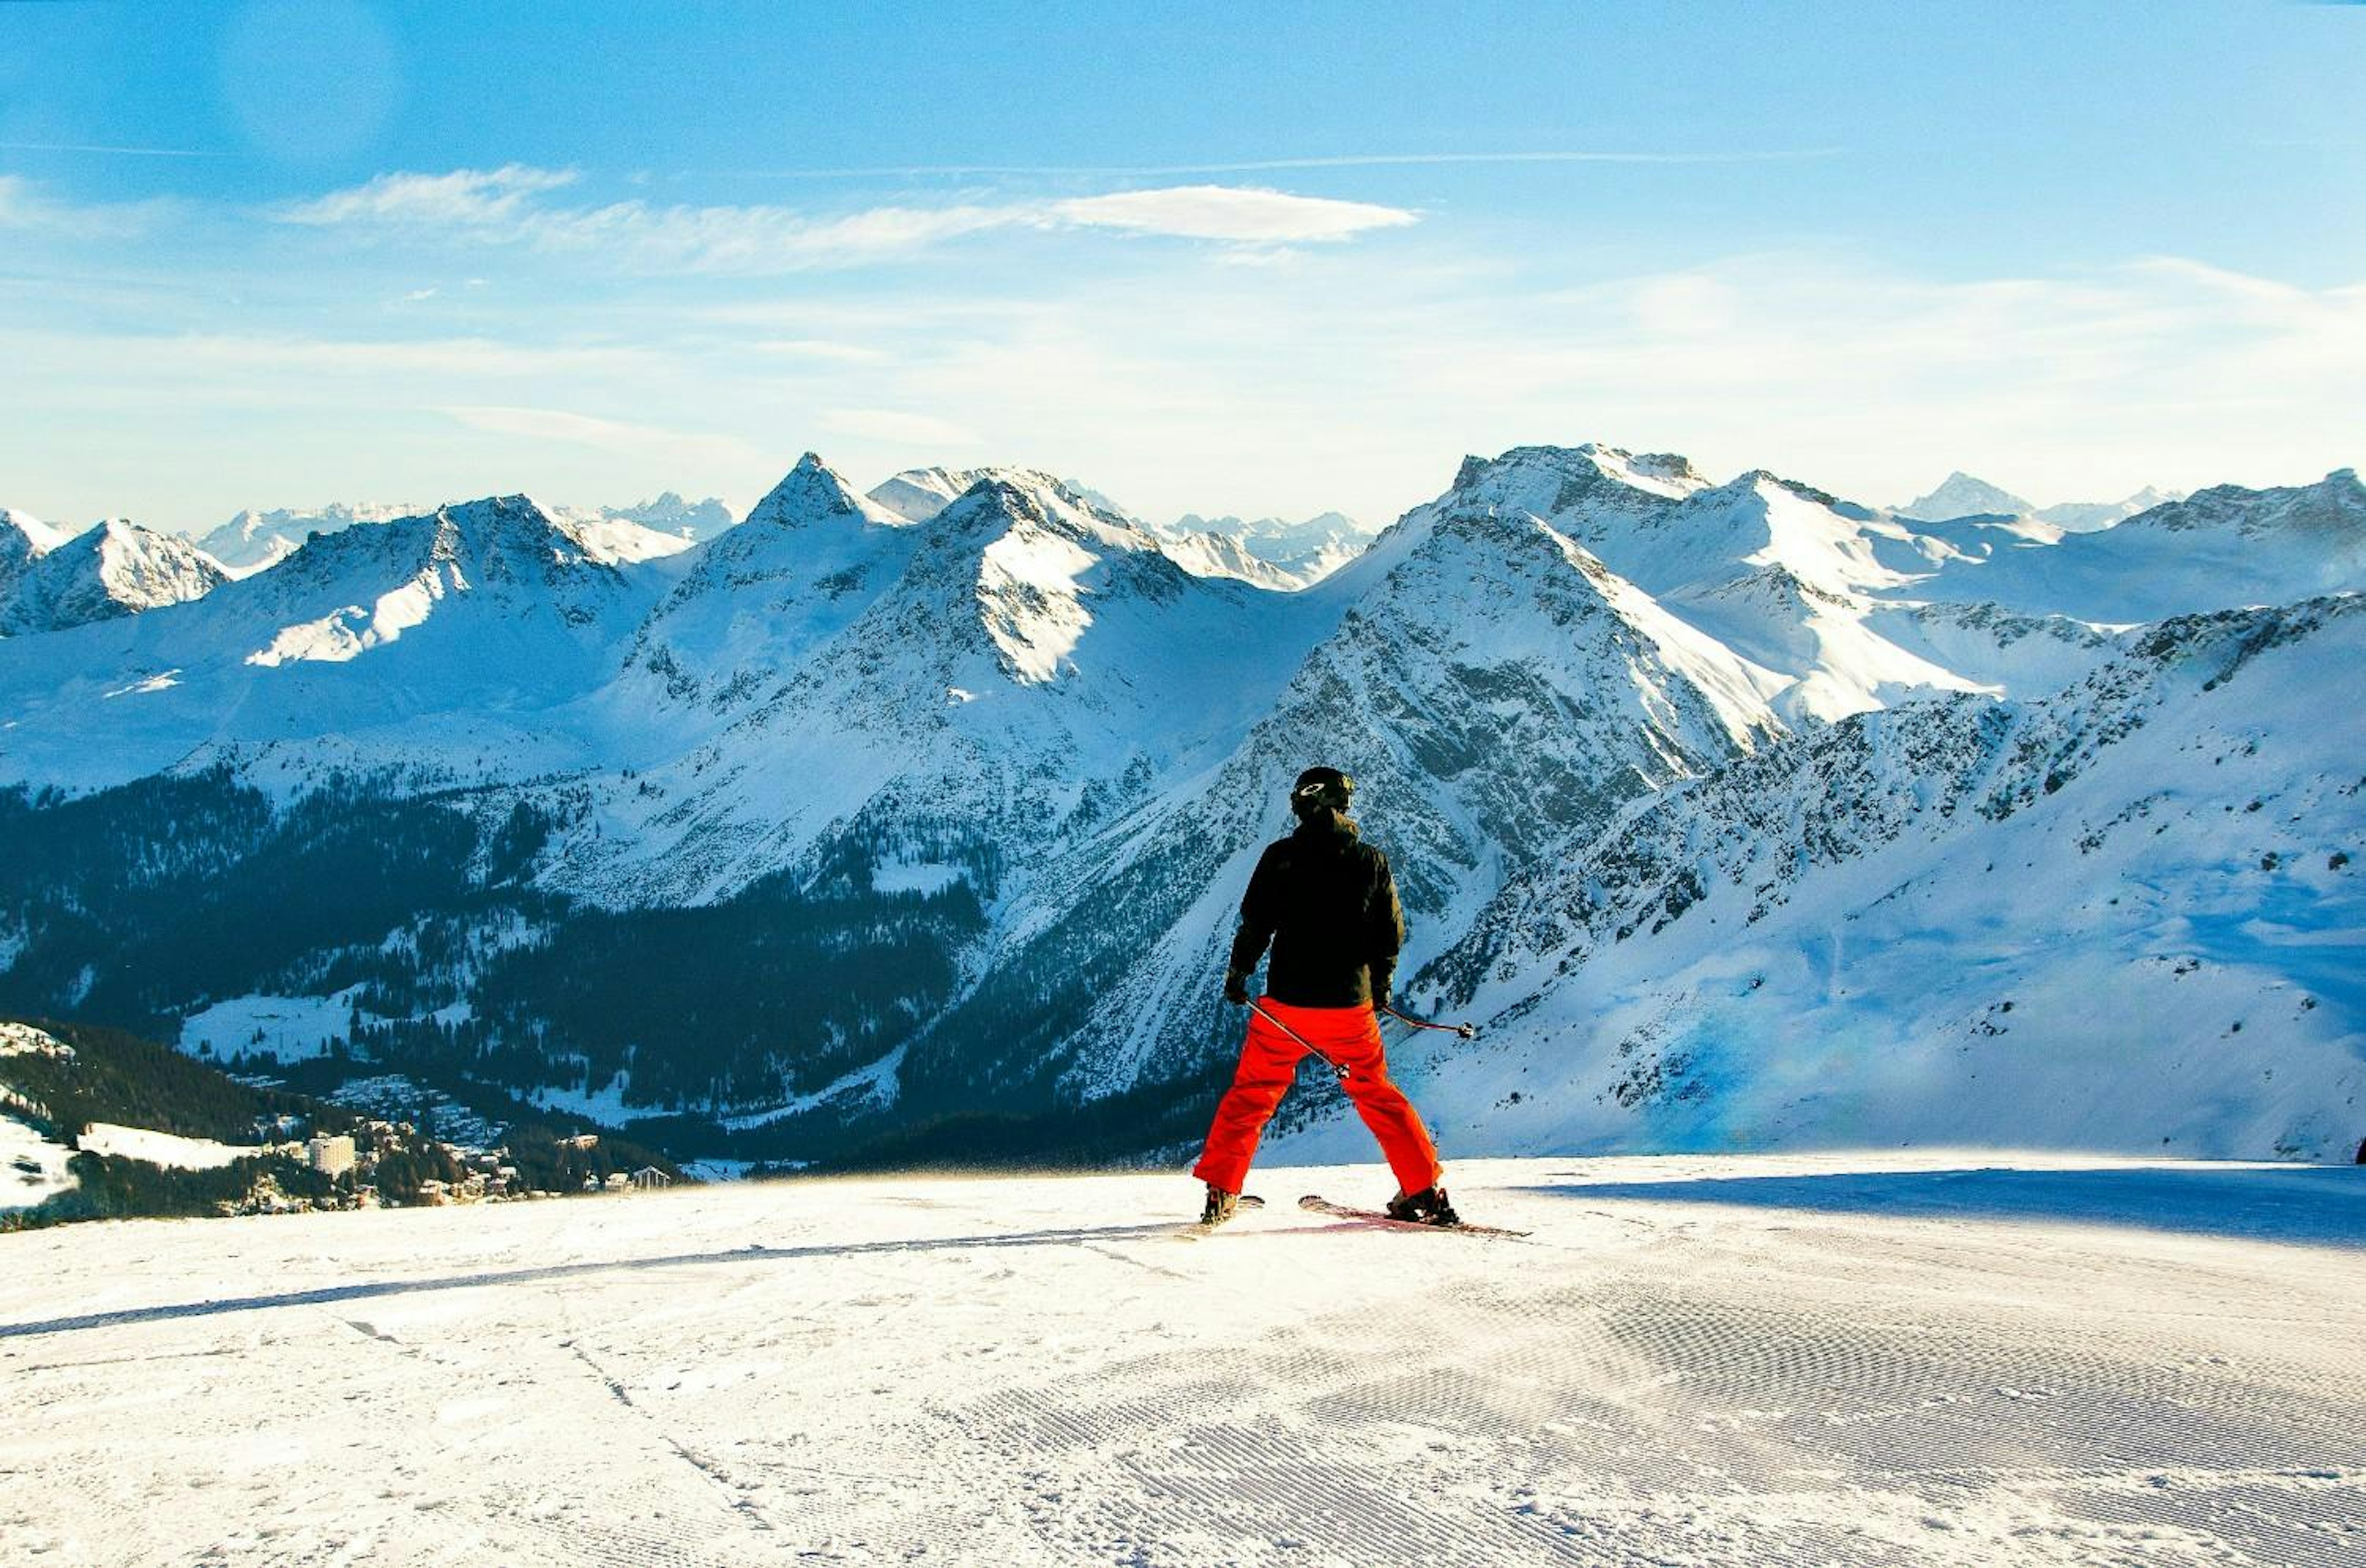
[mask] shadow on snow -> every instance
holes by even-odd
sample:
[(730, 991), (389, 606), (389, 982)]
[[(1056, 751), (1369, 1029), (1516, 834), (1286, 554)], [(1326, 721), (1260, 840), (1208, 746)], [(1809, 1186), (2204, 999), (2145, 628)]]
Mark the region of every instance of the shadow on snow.
[(735, 1249), (566, 1264), (418, 1279), (389, 1280), (316, 1289), (121, 1310), (0, 1325), (1, 1339), (291, 1307), (324, 1304), (431, 1292), (556, 1280), (611, 1272), (847, 1257), (870, 1254), (1090, 1244), (1175, 1234), (1176, 1223), (1113, 1227), (1071, 1228), (1006, 1234), (786, 1247), (749, 1246)]
[(2282, 1166), (2206, 1168), (2104, 1168), (2067, 1169), (1983, 1168), (1724, 1177), (1654, 1181), (1573, 1181), (1515, 1189), (1524, 1192), (1594, 1201), (1642, 1201), (1718, 1204), (1912, 1218), (2017, 1220), (2134, 1228), (2282, 1243), (2366, 1248), (2366, 1166)]

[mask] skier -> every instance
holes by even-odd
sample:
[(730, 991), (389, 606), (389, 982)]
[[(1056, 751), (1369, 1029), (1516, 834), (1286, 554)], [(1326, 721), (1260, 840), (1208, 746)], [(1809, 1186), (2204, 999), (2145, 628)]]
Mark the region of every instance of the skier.
[[(1301, 773), (1289, 797), (1299, 826), (1264, 851), (1244, 897), (1224, 984), (1226, 1000), (1253, 1009), (1234, 1079), (1221, 1101), (1194, 1175), (1207, 1185), (1201, 1224), (1219, 1224), (1234, 1213), (1262, 1130), (1293, 1081), (1299, 1062), (1311, 1048), (1341, 1074), (1342, 1087), (1381, 1146), (1401, 1187), (1386, 1212), (1394, 1218), (1450, 1226), (1460, 1223), (1448, 1198), (1434, 1145), (1415, 1109), (1388, 1077), (1378, 1016), (1388, 1004), (1404, 924), (1386, 855), (1358, 840), (1357, 825), (1346, 816), (1354, 784), (1341, 771), (1318, 765)], [(1265, 996), (1253, 1001), (1246, 984), (1270, 942), (1273, 951)]]

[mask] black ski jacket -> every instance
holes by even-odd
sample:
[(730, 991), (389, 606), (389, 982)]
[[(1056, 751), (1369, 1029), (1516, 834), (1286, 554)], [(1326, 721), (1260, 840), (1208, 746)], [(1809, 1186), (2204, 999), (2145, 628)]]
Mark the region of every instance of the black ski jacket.
[(1272, 950), (1266, 993), (1284, 1004), (1319, 1008), (1366, 1006), (1388, 997), (1405, 927), (1386, 854), (1359, 841), (1353, 822), (1327, 811), (1267, 848), (1249, 882), (1231, 953), (1231, 968), (1245, 975), (1253, 971), (1270, 942)]

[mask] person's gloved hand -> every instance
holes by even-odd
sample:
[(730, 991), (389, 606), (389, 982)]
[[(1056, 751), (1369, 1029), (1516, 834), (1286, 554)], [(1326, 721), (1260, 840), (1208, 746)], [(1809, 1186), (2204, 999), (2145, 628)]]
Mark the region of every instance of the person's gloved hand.
[(1386, 1011), (1390, 1007), (1392, 990), (1393, 970), (1375, 967), (1370, 974), (1371, 1006), (1376, 1014)]
[(1236, 969), (1228, 969), (1224, 981), (1223, 993), (1225, 999), (1234, 1005), (1247, 1005), (1250, 999), (1246, 986), (1248, 976), (1246, 972)]

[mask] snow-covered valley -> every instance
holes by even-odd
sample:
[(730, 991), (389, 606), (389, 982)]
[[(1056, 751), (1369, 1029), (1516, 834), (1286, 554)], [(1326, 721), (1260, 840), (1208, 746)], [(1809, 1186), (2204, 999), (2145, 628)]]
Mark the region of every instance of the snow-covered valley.
[(1202, 1240), (1175, 1238), (1195, 1193), (1177, 1176), (876, 1178), (738, 1186), (567, 1203), (87, 1227), (0, 1238), (0, 1366), (12, 1417), (0, 1433), (0, 1561), (71, 1568), (532, 1562), (542, 1568), (942, 1561), (974, 1564), (2354, 1564), (2366, 1558), (2366, 1168), (2018, 1156), (1988, 1152), (1458, 1162), (1455, 1190), (1470, 1216), (1533, 1231), (1517, 1242), (1335, 1223), (1290, 1206), (1301, 1190), (1369, 1201), (1388, 1181), (1380, 1168), (1260, 1168), (1251, 1183), (1276, 1204)]

